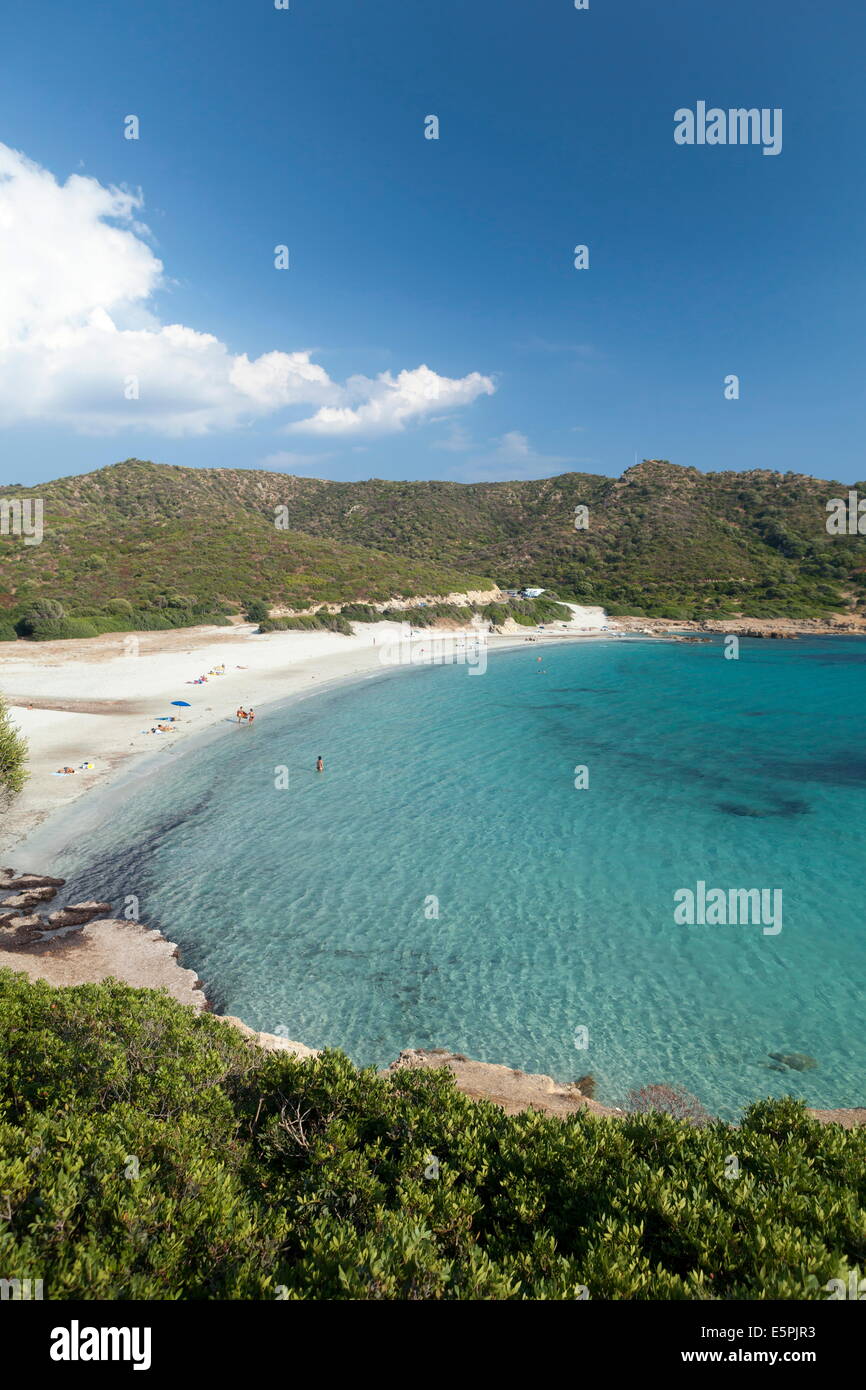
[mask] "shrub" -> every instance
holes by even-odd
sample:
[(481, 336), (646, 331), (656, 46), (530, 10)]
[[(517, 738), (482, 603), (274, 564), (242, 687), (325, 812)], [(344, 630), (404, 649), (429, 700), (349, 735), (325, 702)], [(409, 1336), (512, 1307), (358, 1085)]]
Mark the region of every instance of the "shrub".
[(46, 598), (37, 600), (29, 605), (16, 624), (16, 629), (19, 635), (25, 637), (32, 635), (37, 625), (44, 622), (61, 622), (65, 617), (65, 610), (61, 602)]
[[(700, 1128), (656, 1110), (609, 1120), (582, 1112), (562, 1120), (528, 1111), (514, 1116), (459, 1093), (448, 1070), (398, 1070), (385, 1078), (332, 1051), (306, 1062), (253, 1048), (231, 1026), (155, 993), (112, 982), (58, 990), (10, 971), (0, 973), (0, 1191), (3, 1195), (0, 1262), (6, 1278), (38, 1270), (51, 1299), (273, 1299), (280, 1284), (292, 1300), (573, 1300), (584, 1284), (593, 1299), (820, 1299), (827, 1280), (846, 1276), (864, 1258), (862, 1201), (866, 1130), (820, 1125), (793, 1099), (750, 1106), (736, 1130), (716, 1121)], [(727, 1179), (730, 1153), (738, 1156), (740, 1181)], [(438, 1181), (426, 1179), (432, 1156), (438, 1162)]]
[(343, 604), (341, 614), (348, 622), (377, 622), (383, 619), (383, 614), (370, 605), (361, 603)]
[(709, 1122), (710, 1116), (698, 1099), (683, 1089), (668, 1085), (652, 1084), (630, 1092), (627, 1108), (634, 1113), (646, 1114), (655, 1111), (671, 1115), (679, 1119), (685, 1119), (700, 1123)]
[(270, 611), (268, 604), (263, 600), (257, 600), (249, 601), (245, 606), (245, 616), (248, 622), (260, 623), (268, 619)]
[(340, 614), (332, 614), (322, 612), (314, 614), (306, 614), (276, 618), (270, 618), (260, 623), (259, 632), (263, 633), (290, 630), (329, 630), (352, 636), (353, 631), (348, 621)]
[(28, 775), (26, 769), (27, 747), (26, 740), (12, 724), (5, 701), (0, 696), (0, 802), (4, 802), (21, 791)]
[(96, 620), (79, 617), (65, 617), (57, 620), (39, 619), (33, 623), (30, 635), (33, 640), (41, 641), (66, 640), (98, 636), (100, 630)]
[(195, 597), (174, 592), (170, 593), (157, 595), (153, 601), (156, 608), (163, 609), (168, 608), (193, 609), (197, 606)]

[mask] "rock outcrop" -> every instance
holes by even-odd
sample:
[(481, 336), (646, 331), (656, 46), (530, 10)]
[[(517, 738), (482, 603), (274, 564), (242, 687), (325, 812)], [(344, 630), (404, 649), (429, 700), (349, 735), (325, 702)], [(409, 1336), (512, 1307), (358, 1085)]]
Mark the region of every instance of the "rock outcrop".
[(111, 912), (111, 903), (90, 901), (70, 905), (63, 909), (51, 913), (48, 918), (47, 927), (54, 928), (77, 925), (82, 925), (106, 914)]
[(850, 1129), (866, 1124), (866, 1108), (846, 1108), (831, 1110), (808, 1108), (807, 1113), (822, 1123), (835, 1123), (846, 1129)]
[(301, 1043), (292, 1041), (285, 1037), (265, 1032), (258, 1032), (250, 1027), (237, 1017), (225, 1015), (214, 1015), (214, 1017), (236, 1028), (246, 1036), (250, 1042), (267, 1051), (276, 1051), (289, 1052), (301, 1059), (305, 1059), (318, 1056), (318, 1050), (312, 1049)]
[(453, 1073), (457, 1088), (473, 1099), (491, 1101), (511, 1115), (527, 1109), (534, 1109), (549, 1115), (564, 1116), (583, 1110), (602, 1116), (618, 1115), (623, 1112), (606, 1107), (584, 1095), (573, 1085), (556, 1083), (549, 1075), (527, 1073), (501, 1065), (481, 1062), (444, 1050), (411, 1050), (403, 1050), (383, 1075), (388, 1075), (404, 1068), (446, 1068)]
[(9, 909), (14, 908), (28, 908), (40, 905), (56, 896), (57, 889), (53, 887), (42, 887), (27, 890), (0, 900), (0, 907)]
[(84, 983), (99, 983), (111, 976), (131, 986), (165, 990), (180, 1003), (192, 1006), (198, 1013), (206, 1008), (206, 1002), (201, 983), (194, 971), (182, 967), (177, 960), (179, 948), (158, 931), (125, 919), (103, 919), (90, 922), (74, 932), (61, 937), (41, 935), (21, 949), (13, 947), (8, 959), (0, 949), (0, 964), (25, 972), (31, 979), (43, 979), (53, 986), (66, 986)]
[(16, 875), (13, 869), (7, 868), (0, 871), (0, 889), (29, 890), (46, 887), (60, 888), (65, 884), (65, 879), (29, 874)]

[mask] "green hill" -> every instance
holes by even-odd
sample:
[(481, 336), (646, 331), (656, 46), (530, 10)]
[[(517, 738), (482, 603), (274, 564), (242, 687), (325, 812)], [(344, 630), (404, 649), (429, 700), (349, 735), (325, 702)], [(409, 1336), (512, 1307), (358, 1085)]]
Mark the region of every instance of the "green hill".
[[(6, 489), (4, 496), (40, 496), (44, 503), (44, 539), (41, 545), (25, 546), (5, 537), (0, 545), (0, 607), (9, 611), (40, 597), (58, 598), (71, 613), (121, 598), (146, 609), (168, 593), (191, 597), (201, 608), (235, 608), (256, 596), (286, 605), (354, 599), (383, 600), (395, 595), (408, 596), (490, 586), (490, 581), (436, 561), (388, 553), (361, 543), (300, 532), (289, 515), (290, 530), (276, 529), (274, 508), (287, 502), (279, 475), (183, 469), (132, 461), (76, 478), (62, 479), (35, 489)], [(255, 486), (258, 478), (267, 479), (268, 488)]]
[[(845, 495), (848, 485), (799, 475), (764, 472), (707, 474), (661, 461), (645, 461), (618, 479), (575, 473), (538, 481), (483, 483), (365, 481), (342, 483), (256, 471), (190, 469), (131, 460), (96, 472), (31, 488), (6, 488), (3, 497), (40, 496), (45, 504), (45, 540), (40, 546), (24, 546), (11, 537), (0, 538), (0, 611), (12, 619), (38, 598), (58, 599), (72, 615), (105, 610), (112, 600), (139, 610), (165, 609), (172, 594), (199, 613), (236, 610), (254, 598), (298, 608), (316, 602), (370, 601), (536, 583), (574, 601), (604, 604), (614, 611), (683, 618), (728, 615), (809, 617), (846, 609), (860, 611), (866, 602), (866, 537), (829, 536), (825, 524), (828, 498)], [(577, 506), (589, 508), (588, 529), (574, 529)], [(275, 510), (286, 507), (288, 531), (275, 528)]]

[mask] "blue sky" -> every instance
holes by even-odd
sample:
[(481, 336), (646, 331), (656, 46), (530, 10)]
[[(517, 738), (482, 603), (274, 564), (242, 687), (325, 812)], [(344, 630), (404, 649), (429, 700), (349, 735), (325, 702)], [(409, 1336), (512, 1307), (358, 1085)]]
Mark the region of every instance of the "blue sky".
[[(571, 469), (616, 475), (640, 457), (662, 457), (706, 471), (766, 467), (850, 480), (862, 476), (864, 377), (863, 4), (845, 0), (823, 8), (803, 0), (734, 0), (711, 8), (691, 0), (591, 0), (588, 12), (565, 0), (295, 0), (282, 12), (266, 0), (144, 0), (139, 5), (53, 0), (20, 11), (3, 32), (0, 139), (9, 151), (0, 184), (0, 245), (7, 306), (0, 291), (0, 483), (37, 482), (135, 456), (184, 465), (279, 468), (315, 476), (480, 479), (546, 476)], [(697, 104), (783, 109), (783, 152), (771, 158), (755, 146), (677, 146), (673, 112)], [(574, 270), (574, 245), (590, 246), (590, 269)], [(290, 270), (274, 269), (274, 246), (289, 246)], [(123, 139), (126, 115), (140, 117), (140, 139)], [(423, 138), (426, 115), (440, 117), (439, 141)], [(724, 380), (739, 375), (740, 399), (725, 400)], [(132, 366), (139, 398), (124, 396)]]

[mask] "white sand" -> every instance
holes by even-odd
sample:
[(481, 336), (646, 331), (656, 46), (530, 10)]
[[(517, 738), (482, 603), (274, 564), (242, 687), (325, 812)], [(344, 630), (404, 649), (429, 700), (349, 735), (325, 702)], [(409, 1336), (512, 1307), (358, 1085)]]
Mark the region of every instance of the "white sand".
[[(257, 718), (266, 717), (267, 704), (327, 682), (370, 674), (394, 664), (395, 645), (405, 634), (397, 623), (356, 624), (353, 637), (323, 631), (258, 634), (254, 626), (208, 627), (132, 635), (112, 634), (85, 640), (36, 644), (22, 643), (0, 649), (0, 691), (9, 704), (12, 719), (28, 740), (30, 778), (23, 793), (0, 819), (0, 853), (6, 854), (50, 815), (111, 776), (133, 759), (156, 754), (188, 735), (233, 717), (238, 706), (255, 707)], [(563, 636), (598, 635), (605, 618), (601, 609), (576, 609), (572, 624), (549, 630), (538, 641), (560, 641)], [(428, 653), (443, 642), (453, 647), (458, 636), (454, 631), (427, 629), (414, 634), (411, 648)], [(530, 630), (516, 628), (512, 634), (488, 639), (489, 650), (522, 642)], [(160, 716), (177, 715), (173, 733), (151, 735), (149, 731)], [(224, 662), (227, 672), (199, 685), (187, 683)], [(63, 765), (76, 768), (74, 775), (54, 776)], [(173, 708), (173, 700), (189, 700), (190, 709)], [(80, 769), (85, 761), (94, 763), (93, 771)]]

